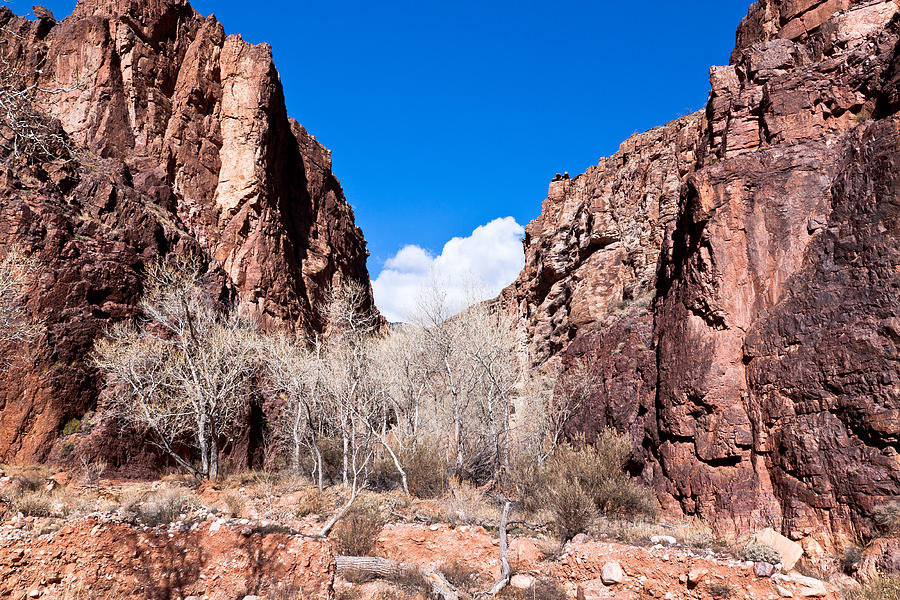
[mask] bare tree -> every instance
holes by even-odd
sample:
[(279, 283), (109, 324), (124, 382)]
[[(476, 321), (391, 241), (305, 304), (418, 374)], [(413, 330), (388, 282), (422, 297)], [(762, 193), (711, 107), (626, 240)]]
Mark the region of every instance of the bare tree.
[[(121, 324), (113, 328), (107, 338), (97, 343), (94, 355), (96, 364), (106, 373), (111, 387), (111, 406), (122, 418), (147, 428), (155, 434), (157, 443), (180, 465), (195, 476), (215, 479), (219, 473), (219, 442), (236, 429), (247, 410), (251, 379), (256, 370), (259, 341), (254, 328), (232, 311), (221, 311), (209, 304), (201, 289), (199, 261), (193, 258), (157, 262), (148, 269), (145, 293), (141, 305), (144, 317), (135, 324)], [(199, 455), (200, 469), (195, 468), (177, 449), (183, 443)]]
[(16, 160), (23, 159), (29, 163), (35, 163), (53, 160), (71, 161), (73, 153), (73, 147), (59, 122), (35, 106), (35, 98), (37, 94), (57, 94), (76, 89), (76, 87), (66, 89), (59, 87), (45, 89), (39, 86), (35, 74), (27, 74), (3, 57), (0, 61), (0, 143), (7, 154), (8, 159)]
[(267, 387), (269, 392), (281, 396), (284, 402), (282, 411), (275, 423), (276, 434), (291, 450), (291, 467), (296, 472), (300, 471), (303, 449), (310, 450), (313, 466), (312, 474), (320, 489), (324, 489), (324, 473), (323, 458), (320, 443), (321, 432), (328, 429), (323, 371), (322, 348), (318, 338), (309, 344), (291, 335), (282, 334), (273, 336), (267, 343), (263, 356), (267, 370)]
[(37, 332), (37, 326), (35, 321), (28, 316), (23, 300), (23, 296), (33, 281), (37, 271), (35, 259), (25, 254), (17, 245), (9, 248), (0, 263), (0, 343), (23, 342), (33, 338)]

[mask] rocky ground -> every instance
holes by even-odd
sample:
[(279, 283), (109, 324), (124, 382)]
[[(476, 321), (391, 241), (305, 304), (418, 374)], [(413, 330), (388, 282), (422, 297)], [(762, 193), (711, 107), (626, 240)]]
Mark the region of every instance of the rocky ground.
[[(428, 597), (422, 581), (385, 581), (336, 572), (335, 556), (358, 544), (358, 538), (371, 535), (371, 555), (437, 569), (465, 595), (488, 589), (500, 574), (498, 504), (487, 493), (457, 485), (441, 499), (408, 500), (396, 492), (365, 493), (359, 503), (376, 511), (380, 523), (375, 531), (336, 529), (327, 540), (316, 535), (343, 498), (340, 489), (318, 490), (299, 481), (254, 473), (194, 488), (176, 479), (143, 482), (107, 480), (85, 483), (66, 473), (31, 472), (15, 471), (0, 478), (0, 496), (15, 499), (5, 506), (0, 533), (0, 598), (151, 598), (174, 599), (291, 598), (396, 599)], [(839, 580), (829, 583), (734, 557), (727, 542), (713, 538), (700, 523), (604, 524), (561, 545), (537, 516), (513, 511), (509, 527), (509, 557), (514, 577), (501, 598), (599, 598), (718, 599), (837, 598)]]

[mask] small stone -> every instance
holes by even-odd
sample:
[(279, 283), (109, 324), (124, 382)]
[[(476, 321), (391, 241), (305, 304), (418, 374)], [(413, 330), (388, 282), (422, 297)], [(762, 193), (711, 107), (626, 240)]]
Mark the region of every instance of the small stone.
[(579, 533), (572, 538), (571, 543), (577, 544), (581, 544), (585, 543), (589, 540), (588, 539), (587, 535), (583, 533)]
[(620, 564), (615, 561), (611, 561), (604, 564), (601, 571), (601, 575), (600, 579), (606, 585), (622, 583), (624, 577), (624, 573)]
[(249, 537), (253, 532), (252, 528), (248, 526), (242, 528), (240, 532), (242, 536), (247, 537)]
[(708, 574), (708, 570), (704, 569), (692, 569), (687, 576), (687, 581), (689, 586), (693, 587), (700, 583), (701, 580)]
[(785, 598), (793, 598), (793, 593), (789, 590), (779, 585), (776, 585), (775, 588), (780, 597)]
[(765, 562), (756, 562), (754, 565), (754, 572), (757, 577), (771, 577), (776, 571), (775, 566), (769, 563)]
[(439, 525), (435, 524), (429, 526), (429, 530), (432, 531), (436, 531), (439, 529)]
[(674, 545), (678, 542), (675, 537), (664, 535), (659, 535), (657, 536), (652, 536), (650, 539), (651, 543), (654, 544), (668, 545), (669, 546)]
[(517, 589), (526, 590), (530, 589), (534, 584), (535, 580), (532, 576), (525, 574), (517, 574), (511, 577), (510, 586)]
[(28, 597), (31, 598), (37, 598), (41, 596), (41, 591), (38, 589), (33, 589), (28, 592)]

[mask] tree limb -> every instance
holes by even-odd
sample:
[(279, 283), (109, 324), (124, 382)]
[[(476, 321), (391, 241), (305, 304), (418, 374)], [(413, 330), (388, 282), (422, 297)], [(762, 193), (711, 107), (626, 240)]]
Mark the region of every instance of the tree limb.
[(508, 556), (507, 529), (508, 514), (511, 502), (507, 501), (504, 506), (499, 527), (500, 544), (501, 575), (491, 588), (484, 593), (485, 596), (494, 596), (500, 592), (510, 581), (511, 577), (511, 569)]

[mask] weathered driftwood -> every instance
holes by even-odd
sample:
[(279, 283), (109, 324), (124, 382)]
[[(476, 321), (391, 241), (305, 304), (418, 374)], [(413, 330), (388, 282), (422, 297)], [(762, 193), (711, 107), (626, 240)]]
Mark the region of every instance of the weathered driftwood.
[(336, 561), (338, 574), (355, 573), (378, 577), (390, 580), (395, 580), (413, 577), (421, 577), (430, 587), (433, 594), (444, 600), (459, 600), (460, 595), (456, 588), (446, 580), (442, 574), (431, 569), (406, 562), (396, 561), (375, 557), (363, 557), (337, 556)]
[(511, 574), (511, 570), (508, 555), (507, 530), (507, 523), (510, 506), (510, 502), (507, 501), (504, 506), (499, 527), (500, 545), (501, 575), (491, 588), (485, 592), (485, 595), (492, 596), (497, 594), (510, 582)]

